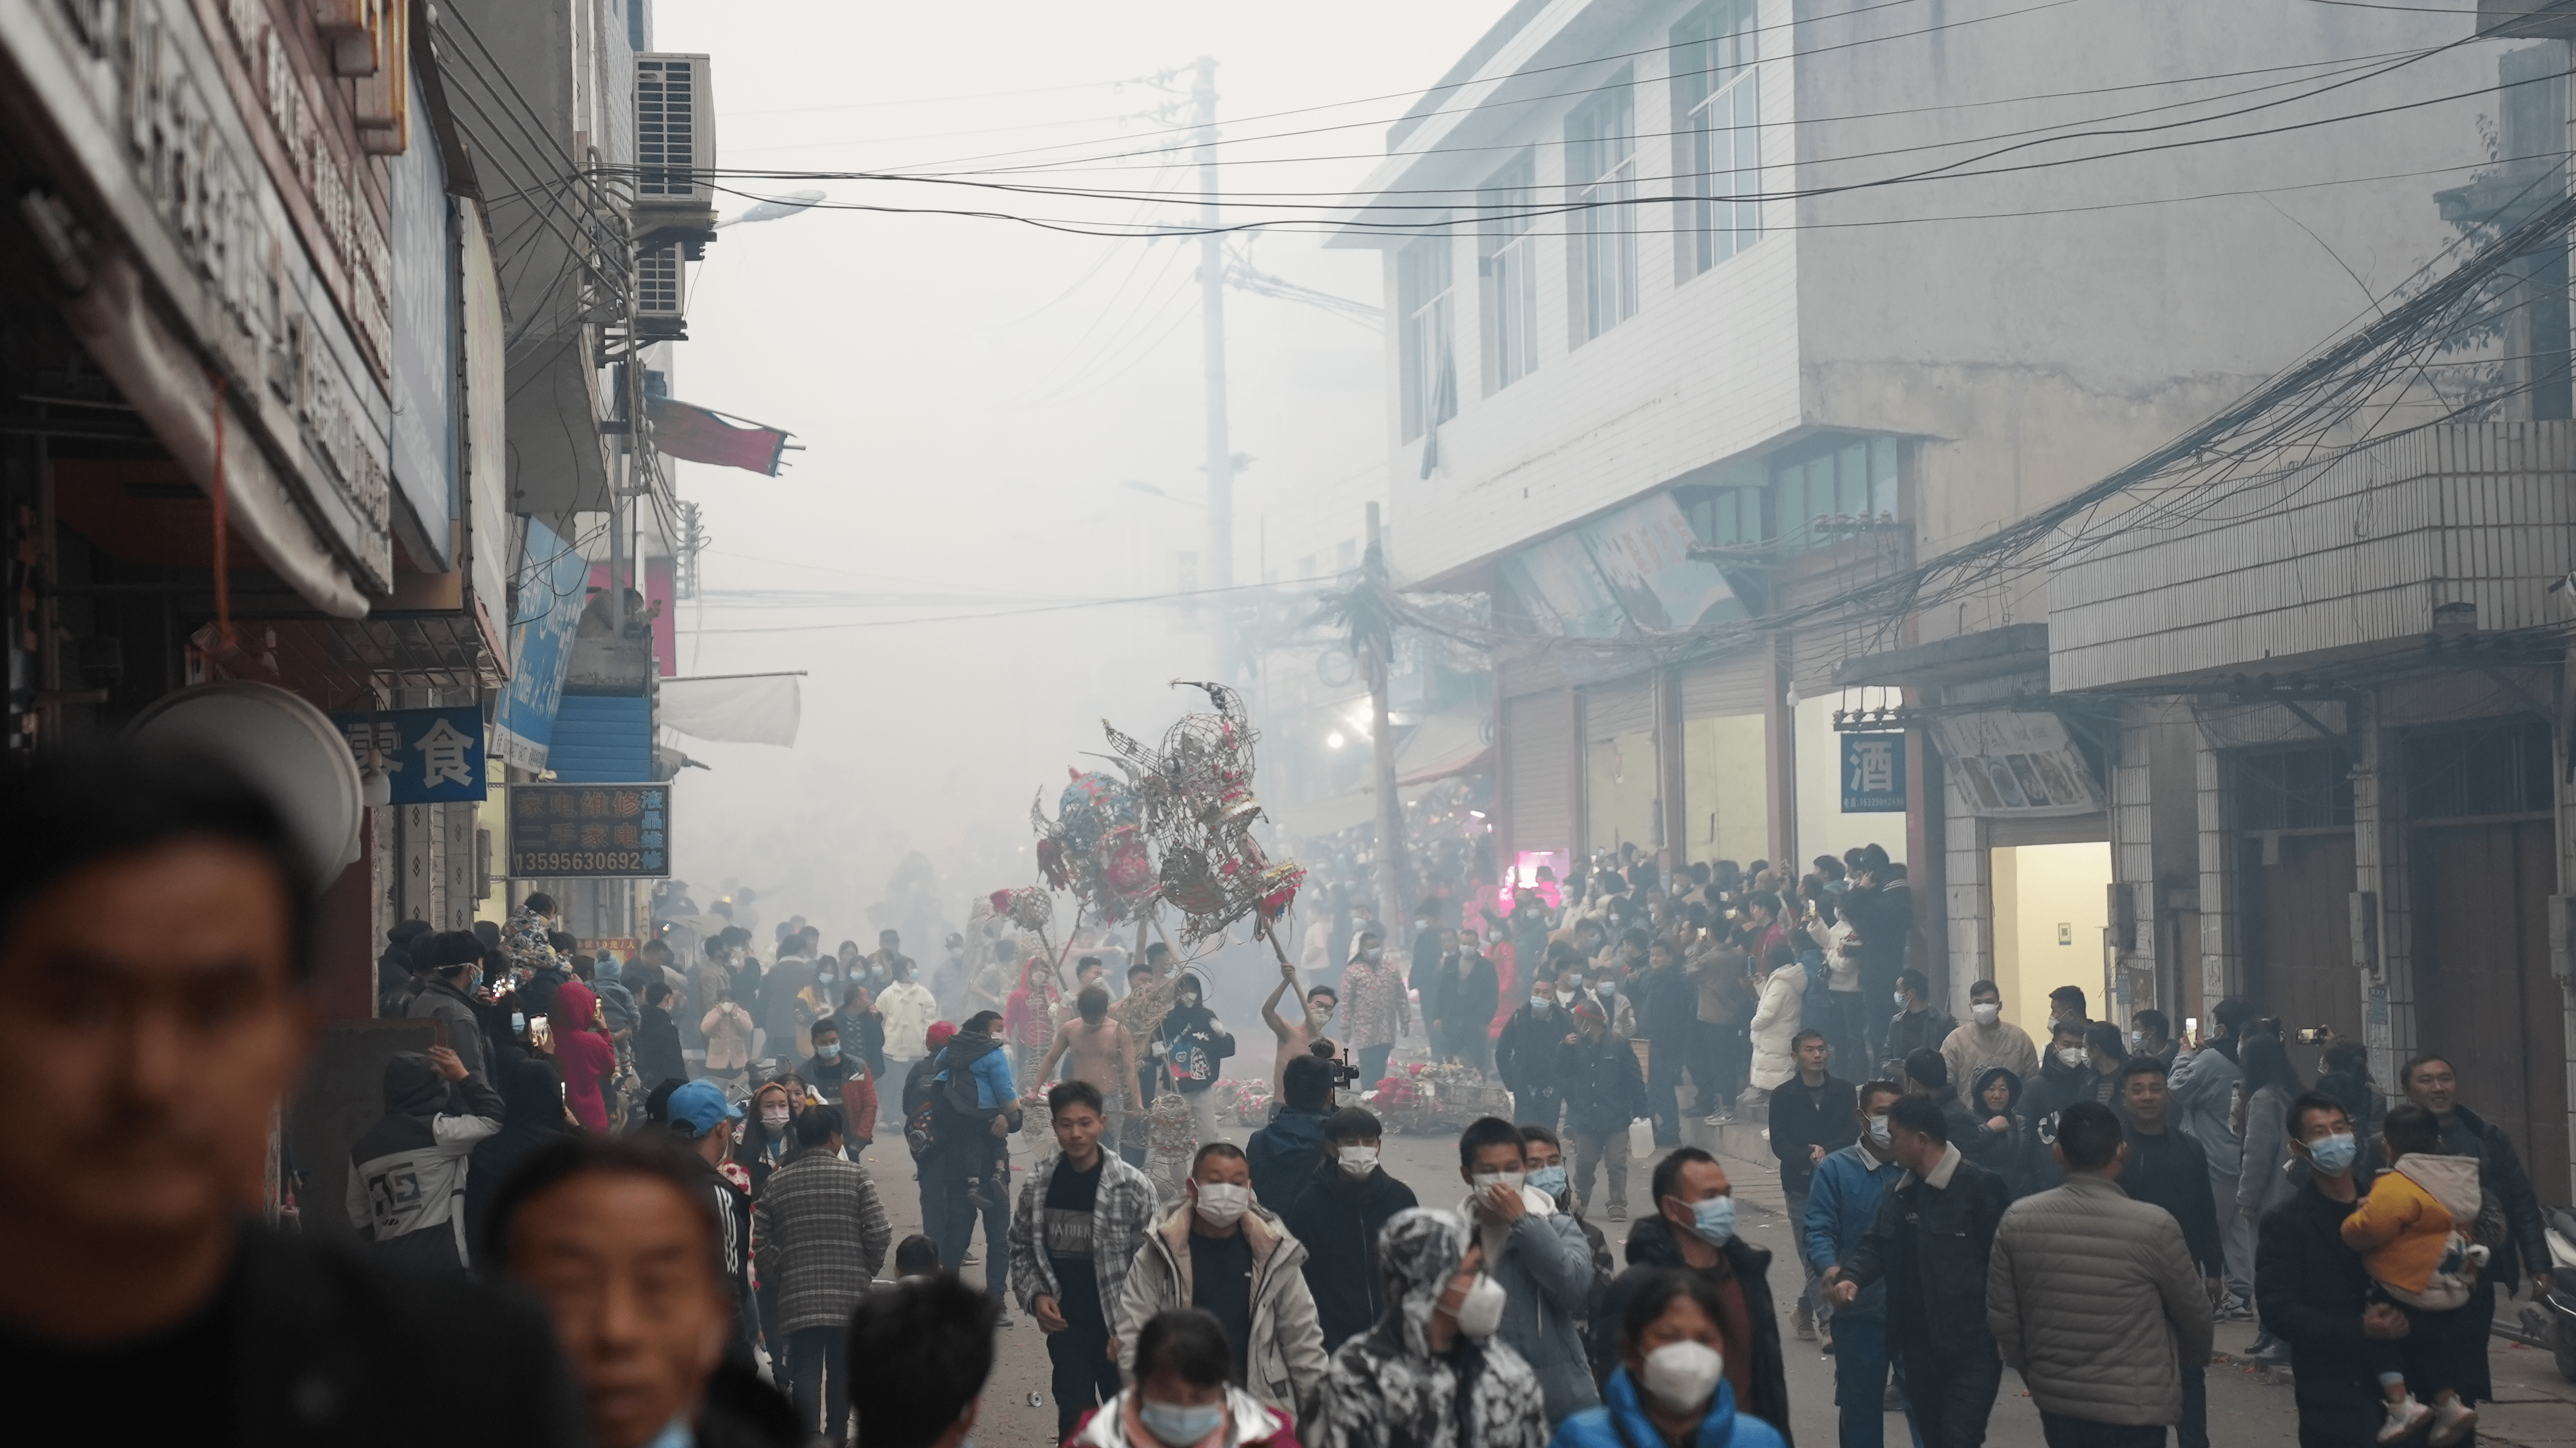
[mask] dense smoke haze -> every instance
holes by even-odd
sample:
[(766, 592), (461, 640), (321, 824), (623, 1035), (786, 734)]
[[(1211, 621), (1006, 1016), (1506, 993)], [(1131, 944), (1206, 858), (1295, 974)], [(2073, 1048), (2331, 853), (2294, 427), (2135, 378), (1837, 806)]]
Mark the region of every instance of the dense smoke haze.
[[(1205, 674), (1209, 640), (1162, 605), (1025, 613), (992, 621), (825, 627), (1042, 607), (1074, 599), (1173, 592), (1177, 553), (1205, 547), (1196, 242), (1099, 240), (990, 220), (822, 211), (725, 231), (694, 275), (690, 325), (710, 340), (678, 358), (674, 395), (794, 430), (806, 449), (779, 480), (683, 464), (680, 487), (707, 515), (706, 602), (681, 604), (679, 670), (686, 675), (806, 668), (803, 733), (795, 750), (683, 742), (713, 773), (689, 771), (679, 785), (679, 876), (779, 888), (775, 906), (849, 932), (906, 850), (930, 855), (955, 920), (968, 894), (1029, 880), (1027, 801), (1100, 741), (1099, 718), (1154, 733), (1188, 705), (1165, 681)], [(1222, 116), (1248, 116), (1380, 95), (1390, 99), (1261, 123), (1263, 131), (1366, 122), (1272, 149), (1344, 158), (1263, 168), (1262, 186), (1336, 194), (1366, 172), (1388, 122), (1500, 8), (1497, 0), (1385, 7), (1335, 1), (1295, 16), (1209, 6), (888, 8), (809, 3), (749, 7), (699, 2), (656, 7), (656, 48), (720, 53), (719, 139), (728, 168), (880, 169), (1049, 146), (1036, 158), (1131, 152), (1167, 142), (1173, 121), (1140, 114), (1186, 98), (1189, 83), (1094, 85), (1217, 57)], [(1292, 577), (1282, 550), (1303, 490), (1383, 463), (1385, 428), (1380, 334), (1323, 310), (1233, 292), (1228, 299), (1234, 448), (1255, 460), (1237, 482), (1236, 580)], [(1255, 265), (1299, 284), (1374, 304), (1378, 258), (1287, 235), (1250, 242)], [(815, 185), (840, 202), (989, 206), (930, 187), (747, 181), (764, 195)], [(826, 592), (922, 600), (902, 607), (746, 606), (738, 590)], [(1195, 191), (1194, 168), (1157, 167), (1085, 179)]]

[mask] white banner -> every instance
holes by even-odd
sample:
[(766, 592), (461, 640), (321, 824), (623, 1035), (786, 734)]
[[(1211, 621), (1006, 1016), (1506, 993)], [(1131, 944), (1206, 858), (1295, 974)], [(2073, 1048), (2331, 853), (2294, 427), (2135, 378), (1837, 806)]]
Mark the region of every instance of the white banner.
[(799, 730), (801, 699), (798, 673), (668, 678), (659, 681), (658, 723), (695, 738), (713, 742), (737, 742), (793, 746)]

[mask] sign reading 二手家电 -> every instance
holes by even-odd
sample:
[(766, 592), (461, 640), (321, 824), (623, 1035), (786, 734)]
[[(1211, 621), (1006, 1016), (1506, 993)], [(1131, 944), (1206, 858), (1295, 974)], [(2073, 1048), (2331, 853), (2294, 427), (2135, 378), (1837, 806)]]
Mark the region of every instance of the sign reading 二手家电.
[(669, 784), (640, 784), (521, 784), (509, 786), (507, 874), (514, 878), (663, 878), (669, 876)]

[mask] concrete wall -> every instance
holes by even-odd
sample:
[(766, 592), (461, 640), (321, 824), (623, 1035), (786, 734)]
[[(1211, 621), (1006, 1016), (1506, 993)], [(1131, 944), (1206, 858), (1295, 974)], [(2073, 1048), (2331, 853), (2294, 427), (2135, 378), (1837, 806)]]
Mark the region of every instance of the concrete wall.
[[(1799, 72), (1799, 186), (1832, 188), (1913, 171), (2013, 169), (1812, 197), (1797, 203), (1803, 408), (1809, 423), (1919, 433), (1918, 557), (1962, 544), (2087, 484), (2172, 437), (2369, 311), (2369, 303), (2458, 238), (2438, 216), (2431, 193), (2467, 181), (2467, 170), (2411, 176), (2485, 161), (2479, 118), (2497, 109), (2491, 94), (2257, 139), (2188, 143), (2494, 85), (2496, 47), (2471, 45), (2305, 101), (2291, 99), (2355, 70), (2348, 66), (2149, 86), (2176, 76), (2212, 76), (2316, 56), (2366, 56), (2458, 40), (2464, 19), (2316, 5), (2030, 7), (2018, 0), (1953, 0), (1937, 12), (1945, 28), (1927, 30), (1928, 15), (1860, 0), (1809, 0)], [(1923, 616), (1922, 638), (2046, 617), (2046, 603), (2027, 585), (1997, 585), (1966, 606)], [(2038, 128), (2069, 126), (2118, 134), (2021, 146)], [(2252, 107), (2248, 113), (2197, 125), (2183, 121)], [(2115, 159), (2078, 158), (2171, 145)]]

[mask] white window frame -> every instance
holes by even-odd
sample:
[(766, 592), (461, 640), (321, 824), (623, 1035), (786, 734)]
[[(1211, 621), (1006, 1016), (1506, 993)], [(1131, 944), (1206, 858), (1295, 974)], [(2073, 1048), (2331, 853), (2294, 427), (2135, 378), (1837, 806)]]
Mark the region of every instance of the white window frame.
[(1677, 229), (1687, 239), (1676, 251), (1686, 281), (1747, 250), (1761, 236), (1761, 188), (1758, 0), (1709, 0), (1672, 28), (1675, 190), (1684, 198), (1677, 203)]
[(1530, 374), (1538, 366), (1538, 260), (1534, 218), (1537, 207), (1534, 152), (1526, 151), (1493, 174), (1485, 184), (1488, 214), (1478, 228), (1478, 259), (1483, 391), (1489, 396)]
[(1397, 255), (1401, 439), (1408, 443), (1455, 416), (1458, 408), (1454, 358), (1454, 292), (1451, 255), (1456, 241), (1445, 228), (1408, 243)]
[(1625, 69), (1569, 115), (1566, 123), (1567, 191), (1572, 205), (1571, 296), (1576, 345), (1597, 338), (1635, 313), (1638, 303), (1637, 246), (1632, 204), (1637, 176), (1637, 144), (1632, 76)]

